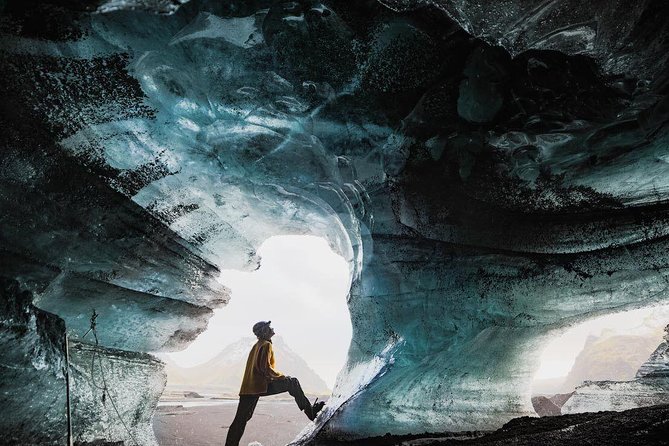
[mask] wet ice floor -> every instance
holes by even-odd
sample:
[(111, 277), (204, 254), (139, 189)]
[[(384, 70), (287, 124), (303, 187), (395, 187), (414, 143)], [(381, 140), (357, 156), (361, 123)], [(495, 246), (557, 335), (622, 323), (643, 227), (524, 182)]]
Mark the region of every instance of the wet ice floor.
[[(161, 403), (153, 419), (153, 426), (160, 446), (203, 446), (224, 444), (228, 429), (233, 419), (237, 406), (237, 400), (224, 400), (223, 401), (177, 402)], [(253, 417), (248, 423), (240, 445), (245, 446), (254, 441), (260, 442), (264, 446), (283, 446), (292, 441), (309, 422), (304, 413), (299, 410), (294, 401), (265, 401), (261, 399), (258, 403)]]

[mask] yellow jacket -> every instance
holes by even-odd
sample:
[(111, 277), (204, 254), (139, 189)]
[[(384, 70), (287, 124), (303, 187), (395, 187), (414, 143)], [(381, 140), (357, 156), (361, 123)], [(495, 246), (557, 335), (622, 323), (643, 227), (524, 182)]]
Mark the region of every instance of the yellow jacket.
[(259, 339), (257, 343), (252, 348), (249, 354), (243, 379), (239, 395), (256, 395), (266, 393), (270, 381), (283, 377), (284, 375), (274, 369), (275, 363), (274, 355), (271, 341)]

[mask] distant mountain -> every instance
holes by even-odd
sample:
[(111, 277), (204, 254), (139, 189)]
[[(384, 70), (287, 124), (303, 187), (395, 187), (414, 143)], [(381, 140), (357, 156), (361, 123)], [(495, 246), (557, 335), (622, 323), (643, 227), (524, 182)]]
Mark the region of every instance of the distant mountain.
[(569, 393), (585, 381), (600, 381), (605, 380), (624, 381), (633, 379), (638, 369), (647, 359), (657, 345), (659, 337), (653, 332), (638, 336), (626, 335), (619, 335), (603, 332), (601, 336), (589, 336), (584, 347), (577, 357), (572, 368), (567, 376), (544, 379), (537, 379), (533, 384), (533, 396), (541, 395), (548, 396), (560, 393)]
[[(182, 368), (170, 360), (165, 360), (168, 386), (216, 387), (223, 393), (238, 394), (247, 360), (251, 347), (257, 342), (256, 338), (246, 337), (224, 348), (217, 356), (205, 363), (194, 367)], [(272, 339), (275, 356), (277, 370), (287, 375), (298, 378), (305, 392), (312, 394), (330, 394), (326, 383), (315, 373), (301, 357), (287, 346), (281, 337), (276, 337)]]
[(533, 383), (533, 391), (532, 404), (536, 413), (541, 416), (553, 416), (562, 414), (562, 408), (574, 393), (574, 389), (579, 386), (585, 381), (594, 381), (598, 382), (611, 381), (617, 382), (633, 380), (640, 366), (645, 363), (658, 341), (656, 336), (611, 335), (603, 332), (602, 336), (591, 336), (586, 340), (585, 345), (577, 357), (568, 375), (564, 377), (538, 380)]
[(625, 381), (634, 379), (636, 372), (658, 345), (658, 338), (649, 336), (639, 336), (620, 335), (601, 338), (592, 336), (587, 339), (584, 348), (576, 359), (574, 365), (561, 386), (561, 393), (569, 393), (585, 381)]

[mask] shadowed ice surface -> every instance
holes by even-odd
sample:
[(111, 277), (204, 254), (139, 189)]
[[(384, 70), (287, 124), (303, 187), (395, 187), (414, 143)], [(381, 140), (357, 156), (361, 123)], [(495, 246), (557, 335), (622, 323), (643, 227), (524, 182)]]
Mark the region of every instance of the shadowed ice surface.
[[(99, 309), (100, 354), (109, 358), (183, 349), (204, 329), (213, 309), (224, 307), (230, 294), (216, 279), (221, 269), (253, 270), (259, 266), (258, 247), (270, 236), (292, 234), (321, 236), (347, 263), (353, 281), (347, 300), (354, 338), (326, 409), (298, 440), (364, 438), (373, 435), (495, 429), (515, 417), (531, 414), (531, 380), (545, 342), (571, 325), (604, 314), (666, 303), (669, 167), (667, 163), (667, 7), (658, 0), (627, 7), (618, 2), (580, 6), (551, 2), (386, 1), (380, 2), (201, 2), (99, 1), (89, 5), (48, 3), (29, 10), (12, 1), (3, 6), (1, 56), (4, 75), (0, 183), (2, 273), (33, 293), (35, 306), (55, 314), (74, 343), (81, 340), (93, 307)], [(108, 419), (89, 438), (124, 440), (118, 420)], [(144, 423), (155, 406), (136, 401), (135, 419)], [(29, 427), (8, 419), (18, 438), (32, 438)], [(9, 413), (26, 405), (25, 399), (12, 395), (5, 404)], [(44, 432), (58, 431), (62, 418), (43, 420)], [(47, 376), (46, 368), (28, 366), (23, 376)], [(155, 367), (152, 390), (161, 365), (146, 357), (142, 367)], [(61, 383), (44, 378), (53, 393)]]

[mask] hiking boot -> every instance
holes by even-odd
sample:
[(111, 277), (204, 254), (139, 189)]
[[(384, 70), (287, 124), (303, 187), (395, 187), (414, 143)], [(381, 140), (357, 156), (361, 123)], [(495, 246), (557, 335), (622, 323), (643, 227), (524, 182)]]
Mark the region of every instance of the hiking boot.
[(303, 410), (309, 420), (313, 421), (315, 418), (316, 417), (314, 413), (313, 406), (310, 404), (303, 409)]
[(317, 398), (312, 407), (313, 413), (315, 418), (318, 414), (323, 408), (325, 404), (325, 402), (324, 401), (318, 402), (318, 400)]
[(304, 411), (308, 418), (312, 421), (316, 418), (317, 414), (321, 411), (325, 404), (325, 402), (321, 401), (322, 402), (318, 402), (318, 398), (317, 397), (315, 401), (312, 406), (311, 404), (304, 409)]

